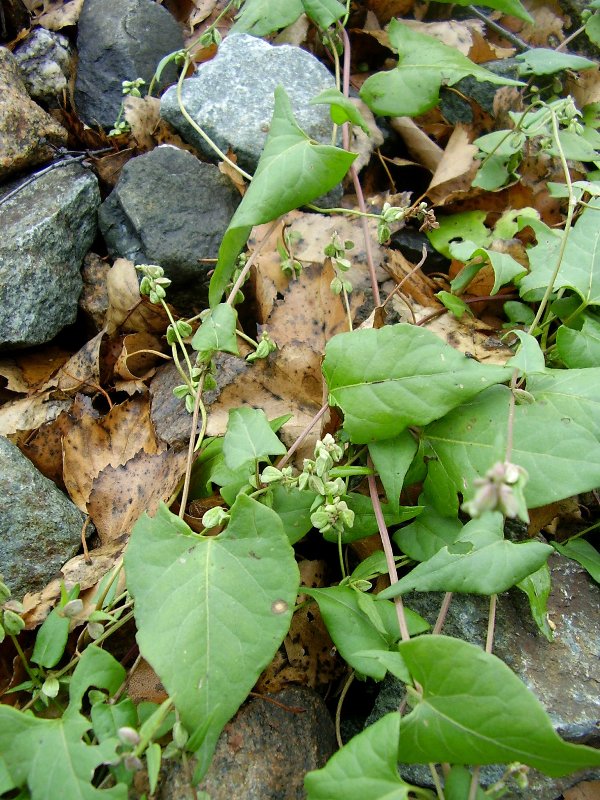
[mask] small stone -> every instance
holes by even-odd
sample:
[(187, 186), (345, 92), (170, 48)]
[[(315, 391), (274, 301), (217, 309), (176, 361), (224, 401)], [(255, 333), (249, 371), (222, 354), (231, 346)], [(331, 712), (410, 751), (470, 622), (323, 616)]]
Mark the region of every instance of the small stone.
[[(314, 56), (298, 47), (290, 45), (273, 46), (248, 34), (231, 34), (222, 43), (215, 58), (199, 66), (194, 76), (185, 80), (182, 89), (183, 104), (189, 115), (225, 153), (231, 147), (243, 169), (254, 171), (264, 147), (274, 108), (274, 89), (281, 84), (288, 94), (298, 125), (312, 138), (323, 143), (331, 143), (332, 124), (328, 105), (309, 105), (309, 101), (323, 90), (335, 86), (333, 76)], [(171, 87), (161, 99), (161, 115), (178, 130), (185, 139), (213, 159), (217, 158), (216, 154), (184, 118), (178, 106), (176, 87)]]
[(56, 146), (64, 146), (67, 141), (67, 131), (29, 97), (18, 63), (12, 53), (5, 48), (0, 47), (0, 184), (8, 178), (28, 168), (52, 160), (56, 151), (47, 143), (50, 142)]
[(101, 200), (96, 177), (76, 163), (65, 163), (44, 173), (12, 194), (3, 202), (0, 196), (0, 305), (0, 350), (27, 347), (49, 341), (63, 328), (75, 321), (79, 295), (82, 289), (81, 264), (96, 235), (96, 212)]
[[(117, 119), (123, 99), (122, 81), (142, 78), (149, 84), (162, 57), (184, 48), (182, 29), (166, 9), (152, 0), (85, 0), (79, 20), (77, 42), (79, 58), (75, 88), (75, 105), (82, 120), (91, 127), (111, 128)], [(176, 79), (176, 69), (171, 63), (164, 71), (159, 85), (164, 87)]]
[(167, 291), (167, 300), (173, 299), (173, 289), (184, 286), (192, 294), (195, 282), (208, 282), (208, 272), (213, 269), (222, 238), (241, 198), (234, 186), (215, 166), (201, 162), (189, 152), (167, 145), (130, 160), (123, 169), (116, 187), (100, 208), (99, 224), (112, 257), (125, 257), (137, 264), (157, 264), (164, 268), (165, 274), (174, 283)]
[(35, 28), (14, 51), (15, 58), (21, 70), (27, 90), (32, 98), (51, 107), (58, 107), (68, 89), (68, 85), (74, 70), (73, 48), (67, 38), (62, 34), (42, 28)]
[(0, 437), (0, 531), (0, 573), (11, 590), (13, 599), (21, 600), (26, 592), (40, 591), (55, 577), (64, 563), (77, 554), (81, 544), (81, 533), (85, 516), (52, 482), (41, 474), (16, 446), (4, 437)]

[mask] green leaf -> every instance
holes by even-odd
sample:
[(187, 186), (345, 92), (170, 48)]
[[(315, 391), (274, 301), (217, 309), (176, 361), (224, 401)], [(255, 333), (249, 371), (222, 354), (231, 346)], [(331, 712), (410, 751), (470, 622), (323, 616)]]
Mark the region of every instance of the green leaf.
[(208, 316), (204, 320), (192, 338), (192, 347), (197, 351), (210, 357), (212, 353), (219, 351), (231, 353), (239, 356), (236, 333), (237, 319), (237, 311), (231, 306), (227, 304), (220, 304), (208, 312)]
[[(565, 157), (570, 160), (593, 161), (597, 160), (600, 155), (596, 146), (589, 142), (583, 135), (565, 130), (559, 130), (558, 137), (561, 148)], [(559, 156), (560, 152), (557, 146), (553, 143), (549, 150), (550, 155)]]
[[(473, 313), (465, 302), (458, 296), (446, 291), (440, 291), (435, 295), (439, 300), (459, 321), (466, 312), (469, 316), (473, 316)], [(459, 290), (457, 286), (453, 285), (452, 289)]]
[(60, 614), (59, 608), (54, 608), (50, 613), (38, 631), (33, 652), (30, 658), (33, 662), (45, 668), (52, 668), (59, 662), (63, 654), (67, 642), (70, 622), (69, 618)]
[(124, 727), (136, 728), (138, 719), (136, 708), (130, 698), (126, 698), (115, 704), (104, 702), (97, 703), (93, 705), (90, 712), (94, 733), (97, 738), (101, 742), (116, 736), (119, 728)]
[[(598, 391), (600, 384), (600, 368), (588, 369), (549, 370), (543, 375), (539, 374), (531, 376), (527, 383), (527, 389), (538, 401), (542, 401), (551, 406), (559, 416), (570, 418), (576, 423), (590, 432), (596, 439), (600, 441), (600, 397)], [(585, 469), (583, 460), (580, 468)]]
[(445, 636), (430, 635), (412, 639), (399, 645), (399, 650), (408, 666), (414, 681), (422, 686), (422, 698), (410, 714), (401, 718), (399, 755), (403, 762), (413, 763), (446, 762), (454, 764), (482, 764), (520, 762), (539, 770), (552, 777), (560, 777), (582, 768), (600, 765), (600, 750), (564, 742), (555, 731), (550, 719), (537, 699), (502, 661), (472, 644)]
[(399, 513), (400, 508), (399, 499), (405, 477), (419, 446), (409, 431), (403, 431), (400, 435), (394, 438), (373, 442), (369, 445), (369, 454), (385, 490), (391, 512)]
[(582, 330), (576, 330), (563, 325), (558, 328), (556, 335), (556, 346), (561, 359), (568, 368), (588, 368), (600, 366), (600, 322), (589, 315), (585, 315)]
[(80, 710), (85, 692), (91, 687), (108, 690), (109, 695), (114, 694), (126, 678), (126, 671), (118, 661), (108, 652), (95, 645), (88, 645), (84, 651), (72, 675), (69, 687), (70, 702), (67, 713)]
[(151, 794), (155, 793), (159, 775), (161, 762), (162, 752), (160, 745), (155, 742), (149, 745), (145, 753), (146, 757), (147, 768), (150, 792)]
[(0, 765), (4, 765), (4, 782), (1, 788), (5, 790), (28, 785), (31, 800), (46, 800), (61, 797), (83, 800), (127, 800), (127, 788), (123, 783), (106, 790), (97, 789), (91, 783), (95, 771), (99, 766), (116, 760), (116, 739), (108, 740), (98, 745), (88, 745), (81, 739), (91, 724), (78, 713), (73, 713), (60, 719), (40, 719), (5, 705), (0, 705)]
[(323, 769), (310, 772), (305, 776), (304, 784), (307, 792), (307, 800), (408, 800), (412, 787), (400, 778), (397, 767), (400, 718), (399, 713), (389, 713), (355, 737), (332, 757)]
[(418, 501), (426, 507), (420, 516), (413, 522), (397, 531), (393, 537), (400, 550), (415, 561), (426, 561), (433, 557), (439, 550), (457, 540), (463, 529), (462, 523), (455, 517), (442, 516), (432, 504), (428, 503), (426, 498), (423, 494)]
[(477, 246), (482, 246), (489, 243), (491, 235), (490, 231), (484, 224), (487, 215), (485, 211), (467, 211), (439, 218), (439, 227), (427, 232), (428, 239), (434, 248), (448, 258), (452, 258), (450, 247), (451, 243), (459, 241), (471, 241)]
[(493, 191), (505, 185), (511, 179), (515, 177), (509, 167), (506, 157), (494, 155), (487, 157), (482, 163), (478, 170), (476, 177), (472, 182), (473, 187), (480, 188), (489, 191)]
[(346, 11), (345, 6), (336, 0), (302, 0), (302, 5), (307, 16), (319, 27), (325, 29), (329, 27), (344, 16)]
[(310, 519), (312, 506), (317, 496), (314, 492), (299, 489), (295, 487), (288, 488), (280, 485), (274, 485), (272, 491), (270, 507), (277, 513), (283, 525), (287, 537), (292, 545), (301, 540), (313, 527)]
[[(445, 800), (464, 800), (469, 797), (469, 794), (473, 776), (468, 769), (459, 765), (452, 767), (444, 782), (444, 794)], [(487, 796), (478, 785), (475, 796), (472, 800), (486, 800)]]
[(473, 144), (477, 146), (482, 153), (493, 155), (507, 159), (516, 153), (520, 152), (526, 140), (526, 138), (522, 132), (506, 129), (486, 134), (474, 140)]
[(134, 528), (125, 557), (128, 587), (135, 600), (135, 611), (140, 651), (156, 671), (179, 712), (183, 725), (202, 742), (198, 752), (200, 776), (206, 770), (221, 730), (243, 701), (287, 633), (296, 598), (299, 576), (293, 552), (277, 514), (246, 495), (240, 495), (231, 509), (231, 518), (226, 530), (217, 536), (198, 537), (163, 505), (153, 519), (143, 515)]
[[(529, 23), (534, 23), (534, 20), (519, 0), (486, 0), (478, 5), (495, 9), (505, 14), (517, 17)], [(461, 6), (471, 6), (469, 0), (440, 0), (440, 2)]]
[(344, 413), (344, 428), (355, 444), (396, 437), (410, 425), (423, 425), (440, 417), (492, 384), (509, 379), (510, 371), (503, 367), (480, 364), (447, 345), (431, 332), (409, 324), (398, 324), (376, 329), (365, 329), (336, 335), (328, 343), (322, 368), (329, 388), (330, 398)]
[(536, 75), (548, 75), (564, 70), (573, 70), (577, 71), (589, 69), (595, 67), (595, 62), (583, 57), (546, 48), (536, 48), (517, 55), (516, 59), (519, 63), (518, 71), (521, 76)]
[(600, 46), (600, 14), (596, 11), (587, 21), (585, 27), (585, 31), (591, 42), (597, 46)]
[[(407, 575), (378, 595), (382, 598), (392, 598), (412, 590), (454, 592), (487, 595), (496, 594), (507, 590), (543, 565), (552, 551), (551, 546), (533, 541), (516, 544), (503, 538), (503, 517), (499, 512), (489, 512), (476, 519), (472, 520), (464, 526), (463, 531), (455, 542), (440, 549), (427, 561), (420, 563)], [(456, 545), (463, 544), (471, 545), (465, 553)]]
[(507, 85), (523, 85), (519, 82), (501, 77), (475, 64), (457, 50), (442, 43), (437, 39), (415, 31), (393, 18), (388, 29), (390, 42), (400, 55), (397, 67), (391, 71), (377, 73), (366, 80), (360, 92), (361, 97), (376, 114), (395, 116), (417, 116), (437, 105), (442, 84), (451, 86), (463, 78), (471, 75), (475, 80)]
[(537, 340), (538, 339), (518, 329), (511, 332), (516, 335), (520, 342), (519, 348), (516, 355), (509, 359), (505, 365), (519, 370), (523, 376), (546, 372), (544, 355)]
[(329, 104), (331, 117), (333, 122), (339, 125), (349, 122), (362, 129), (368, 135), (370, 132), (369, 128), (361, 113), (355, 104), (349, 98), (344, 95), (336, 88), (323, 89), (316, 97), (311, 98), (310, 104)]
[[(577, 292), (586, 305), (600, 305), (600, 209), (588, 207), (582, 213), (570, 232), (558, 275), (553, 288), (556, 291), (562, 288), (572, 289)], [(529, 226), (533, 228), (538, 242), (536, 246), (528, 250), (531, 271), (520, 281), (520, 291), (523, 298), (527, 299), (527, 294), (533, 290), (544, 288), (548, 285), (558, 260), (562, 233), (550, 228), (540, 221), (527, 218), (522, 221), (522, 227)]]
[(218, 303), (233, 273), (237, 257), (246, 241), (253, 226), (271, 221), (282, 215), (311, 201), (335, 187), (343, 178), (357, 155), (332, 146), (316, 144), (299, 128), (293, 115), (289, 99), (281, 85), (275, 91), (275, 106), (269, 134), (252, 182), (237, 209), (224, 236), (220, 247), (217, 265), (209, 286), (209, 297), (211, 308)]
[(301, 0), (246, 0), (230, 32), (247, 33), (257, 37), (265, 36), (272, 32), (288, 26), (297, 20), (304, 10)]
[(224, 437), (223, 453), (227, 467), (232, 470), (237, 470), (250, 462), (254, 462), (272, 455), (284, 455), (287, 449), (272, 430), (264, 411), (248, 407), (241, 407), (234, 409), (230, 409), (226, 433)]
[[(373, 595), (365, 594), (345, 586), (335, 586), (322, 589), (302, 588), (302, 592), (312, 597), (318, 603), (321, 614), (330, 635), (340, 654), (348, 664), (360, 673), (381, 681), (386, 674), (387, 668), (381, 661), (371, 656), (358, 655), (362, 651), (396, 651), (396, 644), (400, 637), (399, 623), (394, 602), (377, 600)], [(411, 636), (429, 629), (428, 623), (416, 613), (405, 608), (405, 615)]]
[(547, 563), (538, 570), (529, 575), (517, 584), (517, 587), (523, 591), (527, 596), (529, 601), (532, 616), (538, 628), (548, 641), (553, 642), (553, 632), (548, 621), (547, 601), (551, 590), (551, 580), (550, 571)]
[[(370, 497), (357, 493), (350, 493), (341, 497), (355, 514), (353, 526), (344, 530), (341, 541), (346, 544), (378, 533), (378, 526)], [(420, 507), (407, 507), (399, 506), (397, 512), (387, 504), (383, 503), (381, 505), (385, 523), (388, 527), (413, 518), (421, 512)], [(336, 531), (328, 531), (323, 534), (325, 540), (337, 543), (338, 537)]]
[(600, 555), (594, 546), (582, 538), (570, 540), (564, 544), (553, 542), (552, 544), (555, 549), (564, 556), (574, 560), (587, 570), (592, 577), (596, 582), (600, 583)]
[[(511, 460), (525, 469), (529, 476), (524, 492), (528, 508), (538, 507), (600, 486), (600, 447), (587, 430), (577, 424), (569, 410), (558, 412), (548, 401), (539, 399), (534, 404), (516, 406), (514, 417), (514, 444)], [(474, 495), (474, 479), (483, 476), (494, 463), (505, 459), (510, 389), (498, 385), (488, 390), (474, 400), (451, 412), (443, 419), (428, 426), (424, 432), (425, 438), (454, 481), (456, 489), (469, 501)]]

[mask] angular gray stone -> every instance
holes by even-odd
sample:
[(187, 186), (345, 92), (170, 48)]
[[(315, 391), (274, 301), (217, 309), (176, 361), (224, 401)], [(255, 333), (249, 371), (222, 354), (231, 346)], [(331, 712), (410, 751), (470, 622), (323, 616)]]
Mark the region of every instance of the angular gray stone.
[(77, 554), (81, 544), (81, 533), (85, 516), (52, 482), (41, 474), (16, 446), (4, 437), (0, 437), (0, 553), (0, 571), (14, 598), (20, 601), (25, 593), (38, 591), (45, 587), (56, 575), (65, 562)]
[(74, 71), (74, 55), (73, 48), (68, 39), (62, 34), (42, 28), (36, 28), (14, 49), (14, 56), (19, 66), (28, 91), (31, 97), (52, 107), (57, 107), (68, 89), (68, 85)]
[[(493, 652), (514, 671), (543, 704), (559, 734), (568, 741), (600, 746), (600, 700), (598, 689), (600, 678), (600, 641), (598, 635), (598, 622), (600, 618), (600, 588), (578, 564), (557, 554), (548, 560), (552, 576), (552, 590), (548, 603), (549, 617), (556, 627), (554, 642), (548, 642), (538, 631), (532, 619), (526, 596), (516, 588), (498, 597)], [(471, 595), (454, 594), (442, 633), (481, 645), (485, 645), (489, 604), (488, 598)], [(600, 770), (589, 770), (556, 780), (531, 769), (529, 788), (523, 791), (514, 786), (508, 797), (512, 800), (554, 800), (565, 789), (584, 779), (600, 778)], [(374, 722), (387, 712), (398, 708), (403, 694), (403, 684), (388, 677), (383, 683), (382, 690), (367, 724)], [(404, 595), (405, 604), (434, 624), (443, 598), (441, 593), (415, 593)], [(429, 770), (418, 766), (405, 766), (401, 770), (406, 779), (422, 785), (432, 785)], [(502, 767), (483, 767), (482, 781), (488, 783), (498, 779), (504, 771)]]
[(76, 320), (78, 298), (82, 287), (80, 269), (84, 256), (94, 240), (97, 228), (96, 214), (100, 201), (97, 178), (77, 163), (66, 163), (44, 173), (18, 190), (0, 197), (0, 341), (0, 350), (26, 347), (49, 341), (63, 328)]
[(29, 97), (21, 71), (12, 53), (5, 48), (0, 47), (0, 182), (38, 164), (46, 162), (54, 157), (55, 152), (48, 143), (58, 146), (67, 144), (67, 131)]
[[(77, 42), (79, 57), (74, 99), (79, 116), (90, 126), (113, 127), (123, 101), (122, 81), (142, 78), (149, 83), (160, 60), (165, 56), (184, 47), (183, 36), (180, 26), (166, 9), (151, 0), (85, 0), (79, 20)], [(176, 79), (175, 67), (170, 65), (164, 71), (160, 85), (165, 86)]]
[[(262, 152), (273, 113), (275, 88), (281, 84), (288, 94), (298, 125), (312, 138), (323, 143), (331, 143), (332, 126), (328, 105), (309, 105), (309, 101), (323, 90), (335, 86), (333, 76), (315, 57), (298, 47), (289, 45), (273, 46), (248, 34), (231, 34), (222, 43), (215, 58), (199, 66), (194, 76), (183, 81), (182, 98), (184, 106), (192, 118), (225, 153), (231, 147), (241, 167), (253, 172)], [(177, 102), (176, 87), (171, 87), (163, 96), (161, 103), (161, 115), (179, 131), (184, 138), (211, 158), (216, 158), (215, 153), (184, 119)]]
[[(213, 800), (300, 800), (306, 796), (303, 786), (304, 777), (307, 772), (322, 767), (335, 750), (335, 738), (333, 722), (323, 701), (317, 693), (307, 687), (290, 686), (272, 697), (285, 709), (269, 701), (269, 696), (251, 699), (225, 728), (218, 742), (214, 757), (206, 777), (200, 786)], [(179, 764), (174, 764), (160, 782), (158, 800), (185, 800), (192, 797), (187, 780)]]
[(200, 260), (217, 258), (222, 237), (241, 198), (234, 186), (215, 166), (201, 162), (189, 152), (167, 145), (130, 160), (123, 169), (116, 187), (99, 209), (99, 224), (111, 256), (128, 258), (138, 264), (143, 263), (161, 265), (176, 288), (198, 280), (206, 282), (208, 271), (214, 268), (214, 263)]

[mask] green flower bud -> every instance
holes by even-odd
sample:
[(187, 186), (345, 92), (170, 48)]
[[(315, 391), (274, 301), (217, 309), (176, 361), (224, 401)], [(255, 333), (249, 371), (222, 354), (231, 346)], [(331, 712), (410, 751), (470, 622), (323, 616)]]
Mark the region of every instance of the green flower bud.
[(216, 506), (206, 511), (202, 518), (202, 525), (208, 529), (216, 527), (221, 525), (230, 518), (230, 514), (221, 506)]
[(55, 698), (58, 694), (60, 686), (59, 682), (57, 678), (53, 676), (49, 676), (44, 682), (42, 686), (42, 691), (44, 695), (49, 698)]
[(18, 635), (25, 627), (25, 623), (21, 617), (13, 611), (6, 609), (5, 608), (3, 616), (3, 626), (7, 634), (14, 636)]

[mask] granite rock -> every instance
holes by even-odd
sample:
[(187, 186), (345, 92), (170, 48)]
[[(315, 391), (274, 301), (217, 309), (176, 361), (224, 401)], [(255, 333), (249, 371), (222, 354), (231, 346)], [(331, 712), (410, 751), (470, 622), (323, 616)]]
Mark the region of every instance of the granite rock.
[(51, 107), (58, 107), (68, 89), (68, 85), (74, 71), (74, 52), (69, 40), (62, 34), (42, 28), (35, 28), (13, 52), (20, 69), (26, 86), (30, 96), (38, 102), (42, 102)]
[(55, 153), (49, 142), (56, 146), (64, 146), (67, 141), (67, 131), (29, 97), (18, 63), (12, 53), (5, 48), (0, 47), (0, 184), (10, 177), (36, 165), (47, 162), (53, 158)]
[(81, 533), (85, 515), (48, 479), (41, 474), (16, 446), (4, 437), (0, 437), (0, 541), (0, 573), (13, 594), (14, 599), (21, 600), (24, 594), (41, 590), (55, 577), (64, 563), (77, 554), (81, 544)]
[(43, 172), (35, 179), (0, 197), (0, 323), (0, 350), (27, 347), (49, 341), (64, 327), (75, 321), (79, 296), (82, 286), (80, 270), (84, 256), (95, 238), (97, 227), (96, 214), (100, 201), (97, 178), (77, 163), (66, 163)]
[[(272, 697), (279, 705), (269, 702), (269, 696), (251, 699), (225, 728), (218, 742), (215, 754), (208, 772), (200, 787), (214, 800), (300, 800), (306, 796), (303, 786), (304, 777), (307, 772), (322, 767), (335, 750), (334, 725), (322, 698), (310, 688), (298, 686), (290, 686)], [(163, 777), (158, 796), (159, 800), (185, 800), (193, 796), (180, 765), (174, 764)]]
[[(298, 125), (312, 138), (323, 143), (330, 143), (332, 127), (328, 105), (309, 105), (309, 100), (324, 89), (334, 87), (334, 79), (327, 69), (314, 56), (298, 47), (290, 45), (275, 46), (246, 34), (231, 34), (222, 43), (215, 58), (199, 66), (194, 75), (183, 82), (182, 95), (183, 104), (190, 116), (225, 153), (231, 147), (243, 169), (254, 171), (264, 147), (274, 108), (274, 89), (281, 84), (289, 96)], [(177, 100), (176, 87), (171, 87), (163, 96), (161, 103), (161, 115), (179, 131), (185, 140), (197, 147), (210, 158), (215, 158), (215, 153), (182, 116)]]
[[(122, 81), (140, 78), (149, 83), (160, 60), (167, 55), (184, 47), (183, 36), (180, 26), (165, 8), (151, 0), (85, 0), (79, 20), (77, 42), (79, 58), (75, 88), (75, 105), (82, 120), (90, 126), (112, 127), (117, 119), (123, 98)], [(176, 79), (175, 67), (171, 64), (164, 70), (160, 85), (165, 86)]]
[[(549, 617), (556, 627), (554, 642), (549, 642), (540, 633), (532, 620), (526, 596), (516, 588), (498, 597), (493, 652), (511, 668), (544, 705), (557, 732), (567, 741), (600, 746), (600, 700), (598, 689), (600, 678), (600, 643), (597, 632), (600, 609), (600, 588), (578, 564), (557, 554), (549, 559), (552, 578), (552, 590), (548, 603)], [(442, 633), (481, 645), (485, 644), (489, 604), (488, 598), (471, 595), (454, 595)], [(554, 800), (566, 789), (581, 780), (600, 778), (600, 770), (590, 770), (560, 779), (549, 778), (531, 769), (529, 788), (520, 791), (515, 785), (507, 797), (511, 800)], [(387, 676), (367, 724), (373, 723), (385, 713), (398, 708), (403, 695), (403, 684)], [(435, 621), (444, 596), (440, 593), (415, 593), (403, 596), (407, 606), (424, 616), (432, 625)], [(423, 785), (431, 785), (428, 767), (404, 766), (400, 770), (407, 780)], [(491, 783), (502, 775), (503, 767), (484, 767), (481, 774), (483, 783)]]
[[(201, 259), (216, 259), (221, 241), (241, 197), (230, 181), (214, 165), (203, 163), (190, 153), (166, 144), (129, 161), (123, 169), (116, 187), (100, 208), (99, 223), (110, 253), (113, 257), (126, 257), (135, 263), (160, 264), (173, 282), (173, 289), (185, 285), (191, 293), (196, 282), (208, 282), (207, 273), (215, 264)], [(172, 299), (172, 288), (167, 295)]]

